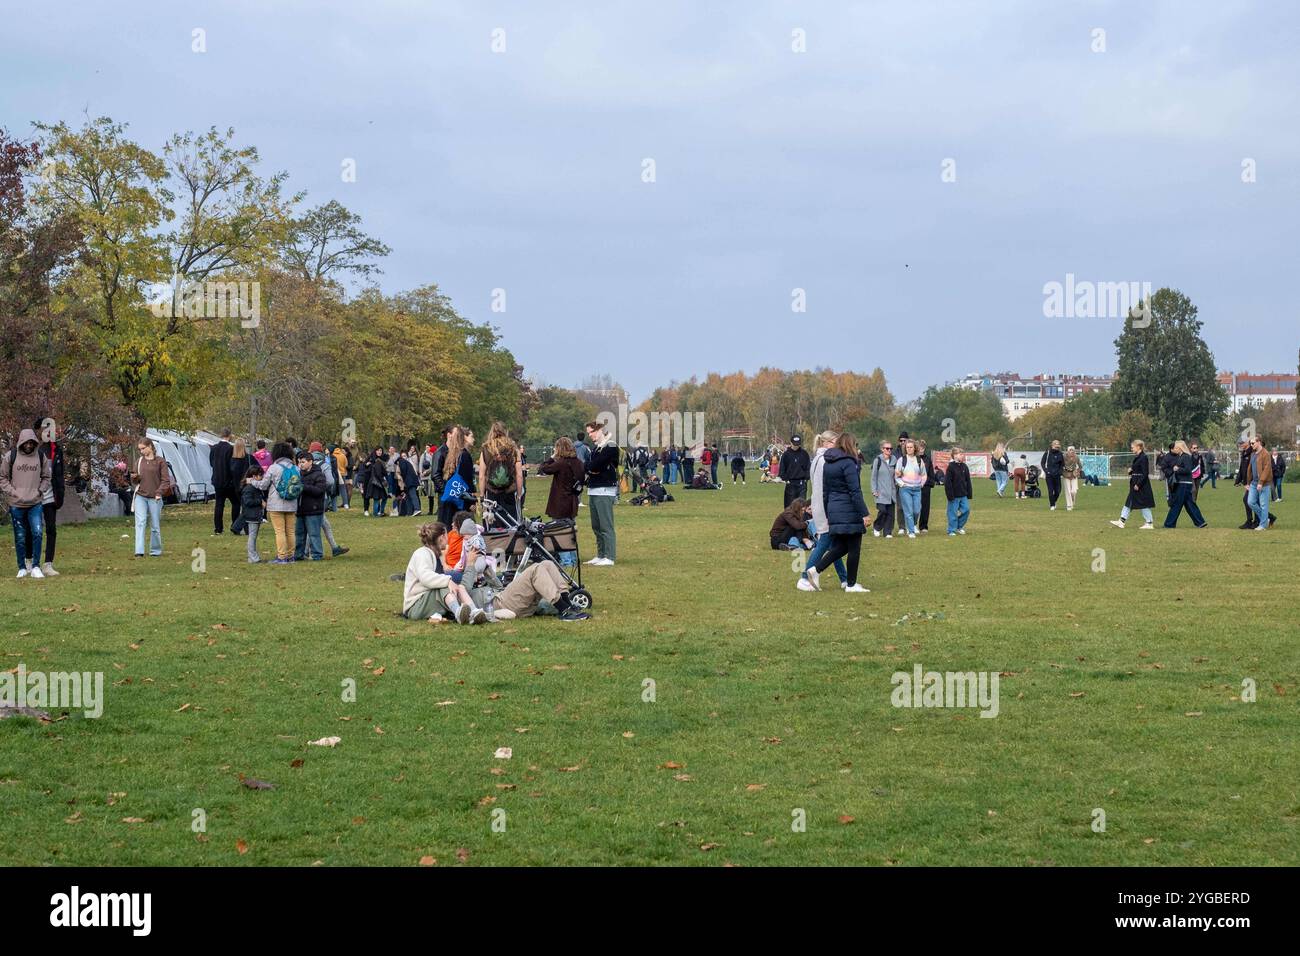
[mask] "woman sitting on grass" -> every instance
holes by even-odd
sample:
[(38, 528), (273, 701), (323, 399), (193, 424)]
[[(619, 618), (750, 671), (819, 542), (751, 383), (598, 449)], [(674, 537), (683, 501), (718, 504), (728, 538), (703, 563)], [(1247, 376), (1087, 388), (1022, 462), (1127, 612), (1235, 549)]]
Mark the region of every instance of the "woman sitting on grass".
[(460, 572), (448, 573), (443, 564), (442, 557), (447, 531), (443, 524), (436, 522), (423, 524), (419, 529), (420, 547), (412, 554), (405, 573), (402, 616), (414, 620), (426, 619), (437, 623), (444, 620), (443, 612), (461, 624), (481, 624), (488, 620), (487, 613), (475, 605), (473, 598), (460, 580)]
[(776, 517), (770, 530), (770, 541), (772, 550), (810, 550), (814, 543), (808, 529), (808, 524), (812, 514), (809, 504), (802, 498), (796, 498), (790, 505)]

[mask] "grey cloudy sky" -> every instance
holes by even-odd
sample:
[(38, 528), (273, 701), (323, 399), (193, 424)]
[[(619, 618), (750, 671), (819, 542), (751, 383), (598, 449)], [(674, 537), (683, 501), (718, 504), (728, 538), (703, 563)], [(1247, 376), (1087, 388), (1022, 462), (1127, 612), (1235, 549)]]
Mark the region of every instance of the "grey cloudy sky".
[[(469, 318), (496, 323), (526, 369), (547, 381), (571, 386), (592, 372), (610, 373), (639, 397), (671, 378), (764, 366), (883, 369), (900, 400), (973, 370), (1109, 372), (1119, 319), (1045, 319), (1042, 285), (1055, 280), (1143, 281), (1180, 288), (1197, 303), (1220, 368), (1261, 371), (1294, 367), (1300, 327), (1294, 295), (1300, 149), (1300, 6), (1284, 2), (809, 2), (430, 2), (16, 3), (6, 0), (0, 44), (0, 125), (24, 134), (33, 120), (77, 122), (84, 110), (131, 123), (131, 135), (157, 150), (172, 131), (232, 126), (314, 203), (339, 198), (393, 248), (380, 284), (390, 292), (435, 280)], [(807, 313), (791, 313), (791, 289), (806, 289)], [(507, 312), (490, 312), (492, 289), (506, 289)], [(356, 159), (357, 182), (341, 182), (342, 159)], [(207, 53), (191, 52), (193, 28), (206, 30)], [(657, 182), (642, 183), (642, 159), (655, 159)], [(805, 30), (807, 53), (792, 52), (792, 30)], [(1241, 182), (1245, 158), (1257, 163), (1257, 183)], [(505, 30), (506, 52), (491, 52), (493, 29)], [(940, 180), (946, 158), (955, 160), (956, 182)], [(1095, 28), (1105, 29), (1105, 53), (1093, 52)]]

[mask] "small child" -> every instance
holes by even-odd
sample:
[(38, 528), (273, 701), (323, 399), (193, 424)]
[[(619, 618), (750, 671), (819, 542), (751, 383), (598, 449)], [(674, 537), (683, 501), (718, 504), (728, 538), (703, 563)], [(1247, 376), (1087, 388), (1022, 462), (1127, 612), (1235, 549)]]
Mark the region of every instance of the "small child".
[(447, 541), (444, 558), (448, 567), (455, 567), (460, 564), (463, 546), (463, 537), (460, 531), (466, 520), (473, 524), (473, 517), (470, 512), (462, 510), (455, 513), (451, 528), (447, 532)]
[(241, 509), (240, 516), (247, 528), (247, 554), (249, 563), (260, 563), (261, 559), (257, 547), (257, 537), (261, 525), (265, 520), (265, 501), (262, 490), (250, 483), (263, 477), (264, 471), (261, 465), (255, 459), (250, 462), (244, 477), (240, 503)]
[[(495, 590), (503, 590), (504, 586), (496, 575), (497, 565), (496, 558), (489, 553), (483, 534), (483, 529), (474, 522), (472, 518), (467, 518), (460, 525), (459, 532), (463, 543), (461, 553), (455, 567), (458, 571), (471, 573), (471, 585), (481, 576), (487, 585)], [(479, 556), (475, 560), (473, 569), (466, 567), (468, 554), (471, 550), (477, 552)]]

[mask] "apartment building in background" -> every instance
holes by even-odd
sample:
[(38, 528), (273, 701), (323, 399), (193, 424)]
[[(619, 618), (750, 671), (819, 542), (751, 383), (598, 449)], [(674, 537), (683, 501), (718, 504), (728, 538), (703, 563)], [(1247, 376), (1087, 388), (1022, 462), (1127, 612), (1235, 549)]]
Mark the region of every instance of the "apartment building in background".
[(1297, 398), (1297, 372), (1281, 373), (1274, 372), (1259, 374), (1220, 371), (1217, 376), (1219, 383), (1231, 399), (1233, 412), (1239, 411), (1247, 404), (1258, 406), (1275, 401), (1289, 401)]
[(978, 374), (972, 373), (951, 384), (960, 387), (978, 391), (990, 391), (998, 398), (1008, 419), (1013, 420), (1036, 408), (1061, 403), (1089, 392), (1109, 389), (1115, 380), (1112, 374), (1098, 375), (1059, 373), (1046, 373), (1030, 376), (1007, 372)]

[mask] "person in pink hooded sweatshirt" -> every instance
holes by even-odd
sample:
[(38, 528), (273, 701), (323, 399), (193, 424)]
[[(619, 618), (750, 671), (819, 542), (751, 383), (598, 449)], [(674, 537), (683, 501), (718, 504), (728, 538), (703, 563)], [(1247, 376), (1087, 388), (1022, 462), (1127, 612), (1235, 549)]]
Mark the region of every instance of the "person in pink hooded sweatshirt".
[[(30, 428), (21, 430), (17, 445), (0, 459), (0, 493), (4, 496), (13, 526), (19, 577), (45, 578), (39, 563), (44, 534), (43, 500), (51, 486), (52, 466), (39, 445), (35, 432)], [(37, 562), (29, 568), (26, 553), (29, 539)]]

